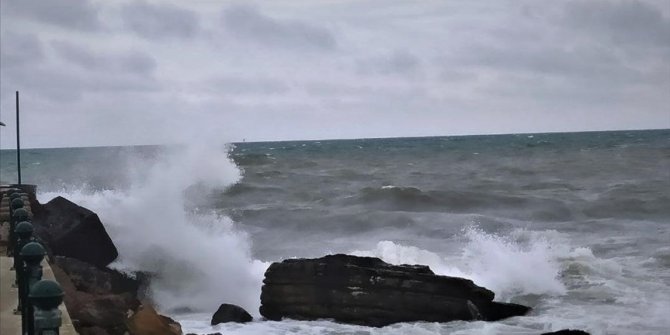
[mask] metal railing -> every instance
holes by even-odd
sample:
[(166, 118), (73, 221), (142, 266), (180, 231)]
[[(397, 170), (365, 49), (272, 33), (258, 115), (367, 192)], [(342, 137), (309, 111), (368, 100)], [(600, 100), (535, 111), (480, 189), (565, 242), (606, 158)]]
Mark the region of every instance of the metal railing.
[(9, 212), (10, 226), (7, 256), (13, 257), (13, 269), (16, 274), (15, 285), (18, 289), (18, 305), (14, 312), (21, 315), (21, 335), (58, 335), (62, 320), (61, 312), (58, 307), (62, 302), (64, 294), (59, 284), (55, 281), (42, 279), (42, 268), (41, 263), (46, 255), (46, 251), (43, 245), (33, 235), (34, 229), (32, 223), (32, 213), (28, 194), (18, 188), (9, 190), (4, 196), (9, 196)]

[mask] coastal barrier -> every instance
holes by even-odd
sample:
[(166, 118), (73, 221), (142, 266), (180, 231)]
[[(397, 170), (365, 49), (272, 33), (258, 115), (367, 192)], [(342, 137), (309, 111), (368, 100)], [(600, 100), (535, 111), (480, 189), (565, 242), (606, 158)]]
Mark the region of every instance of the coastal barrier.
[(62, 301), (62, 290), (56, 281), (52, 270), (44, 256), (46, 254), (43, 247), (32, 235), (32, 226), (30, 222), (32, 217), (31, 203), (35, 202), (35, 185), (1, 185), (0, 191), (0, 334), (59, 334), (64, 335), (77, 334), (72, 324), (69, 314)]

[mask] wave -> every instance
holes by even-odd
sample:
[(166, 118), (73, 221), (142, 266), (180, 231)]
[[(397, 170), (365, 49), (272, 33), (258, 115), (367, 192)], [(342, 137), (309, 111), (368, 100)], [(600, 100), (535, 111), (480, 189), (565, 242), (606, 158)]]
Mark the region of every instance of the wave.
[(123, 271), (145, 271), (153, 274), (149, 294), (163, 311), (187, 308), (194, 311), (211, 311), (224, 302), (238, 304), (254, 314), (258, 312), (260, 291), (263, 274), (268, 265), (251, 257), (251, 244), (247, 235), (236, 229), (233, 221), (227, 217), (186, 207), (187, 203), (198, 203), (191, 197), (198, 196), (186, 191), (196, 185), (209, 189), (224, 189), (241, 179), (241, 172), (225, 153), (203, 143), (196, 143), (157, 160), (142, 174), (133, 174), (131, 166), (127, 170), (133, 183), (128, 189), (95, 191), (72, 189), (57, 193), (48, 192), (38, 194), (40, 201), (47, 201), (53, 196), (62, 195), (98, 214), (119, 251), (119, 258), (112, 266)]
[(509, 300), (517, 296), (532, 294), (561, 295), (566, 293), (565, 285), (560, 280), (561, 268), (560, 257), (569, 254), (570, 249), (561, 245), (561, 239), (559, 235), (551, 232), (543, 234), (517, 229), (507, 236), (488, 234), (476, 228), (471, 227), (464, 230), (462, 235), (467, 241), (462, 248), (460, 254), (450, 257), (445, 257), (430, 251), (389, 241), (380, 241), (374, 249), (353, 251), (355, 255), (379, 257), (390, 264), (419, 264), (428, 265), (436, 274), (469, 278), (477, 284), (493, 290), (499, 300)]
[(264, 165), (271, 164), (274, 162), (274, 158), (270, 154), (244, 153), (236, 153), (231, 156), (235, 163), (239, 166)]
[(448, 190), (426, 191), (413, 187), (402, 187), (389, 185), (378, 188), (367, 187), (360, 190), (358, 196), (347, 200), (350, 205), (360, 204), (378, 209), (396, 211), (411, 211), (467, 213), (490, 210), (503, 211), (508, 210), (508, 216), (549, 221), (567, 221), (573, 219), (572, 210), (565, 204), (559, 200), (535, 197), (502, 194), (498, 192)]
[[(620, 218), (634, 218), (657, 217), (666, 218), (670, 217), (670, 191), (670, 184), (666, 181), (658, 181), (657, 183), (639, 184), (621, 184), (613, 186), (598, 195), (596, 199), (585, 203), (584, 205), (583, 212), (590, 217), (601, 218), (619, 217)], [(667, 183), (668, 187), (662, 187), (662, 185)]]

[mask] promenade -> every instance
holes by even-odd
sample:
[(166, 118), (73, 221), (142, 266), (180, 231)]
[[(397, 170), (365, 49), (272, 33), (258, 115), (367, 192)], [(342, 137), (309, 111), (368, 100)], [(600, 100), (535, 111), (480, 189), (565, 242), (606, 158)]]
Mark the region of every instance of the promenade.
[[(21, 335), (21, 316), (13, 313), (18, 304), (18, 289), (11, 287), (15, 280), (15, 271), (10, 270), (13, 260), (6, 256), (7, 235), (9, 226), (9, 214), (7, 210), (4, 210), (9, 204), (6, 196), (0, 202), (0, 208), (4, 209), (0, 212), (0, 256), (0, 287), (0, 335)], [(75, 330), (69, 315), (63, 303), (59, 308), (62, 313), (62, 325), (60, 329), (60, 335), (73, 335), (78, 334)], [(42, 261), (43, 273), (42, 279), (55, 280), (52, 270), (46, 260)]]

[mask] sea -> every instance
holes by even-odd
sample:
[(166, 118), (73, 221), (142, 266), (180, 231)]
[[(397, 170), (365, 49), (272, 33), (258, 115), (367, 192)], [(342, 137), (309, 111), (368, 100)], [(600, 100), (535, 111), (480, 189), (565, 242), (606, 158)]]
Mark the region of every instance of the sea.
[[(35, 149), (22, 150), (22, 182), (38, 185), (38, 199), (43, 203), (61, 195), (98, 213), (121, 256), (110, 266), (124, 272), (147, 271), (155, 275), (147, 293), (161, 312), (179, 321), (185, 333), (364, 335), (417, 334), (535, 334), (567, 328), (580, 329), (596, 334), (670, 334), (670, 130), (624, 131), (273, 142), (235, 143), (209, 139), (180, 145)], [(346, 325), (328, 321), (264, 321), (258, 311), (264, 270), (273, 262), (295, 257), (320, 257), (334, 252), (378, 257), (392, 264), (426, 264), (437, 274), (469, 278), (495, 292), (496, 300), (526, 304), (532, 307), (530, 314), (497, 322), (400, 323), (381, 328)], [(208, 325), (212, 314), (222, 302), (241, 305), (255, 317), (253, 323)], [(16, 182), (15, 151), (0, 151), (0, 181)]]

